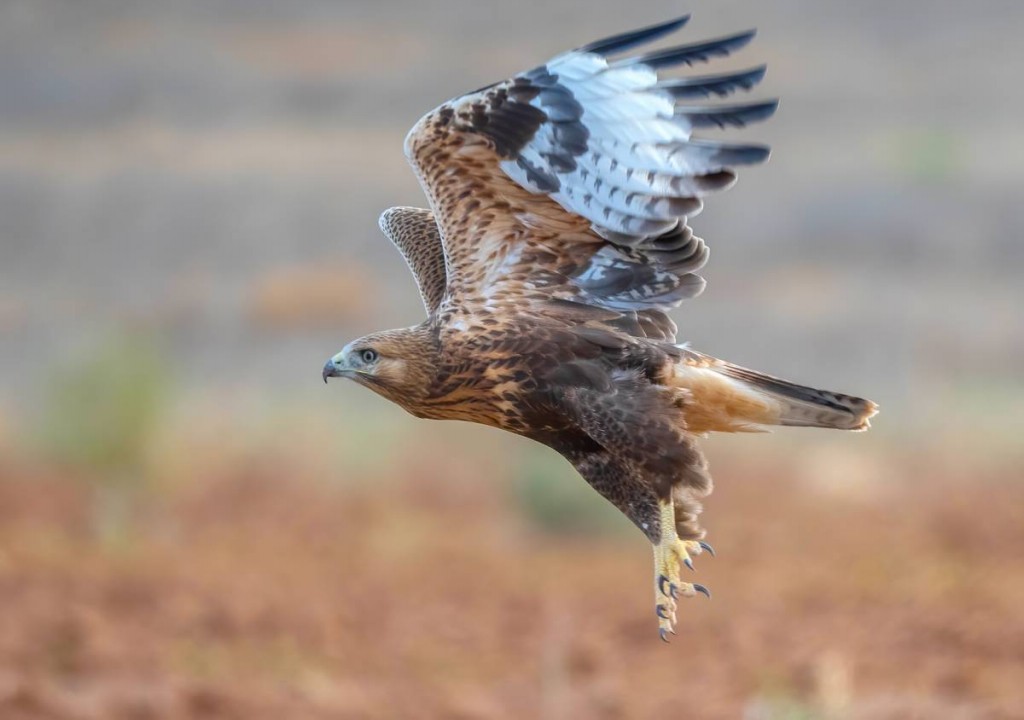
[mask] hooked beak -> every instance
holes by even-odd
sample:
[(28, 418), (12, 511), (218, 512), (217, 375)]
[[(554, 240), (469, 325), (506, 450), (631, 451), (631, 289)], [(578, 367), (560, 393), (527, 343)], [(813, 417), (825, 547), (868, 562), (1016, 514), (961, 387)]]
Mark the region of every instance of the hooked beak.
[(323, 380), (326, 384), (329, 377), (338, 377), (346, 375), (348, 369), (338, 363), (339, 356), (334, 356), (326, 362), (323, 368), (322, 375)]

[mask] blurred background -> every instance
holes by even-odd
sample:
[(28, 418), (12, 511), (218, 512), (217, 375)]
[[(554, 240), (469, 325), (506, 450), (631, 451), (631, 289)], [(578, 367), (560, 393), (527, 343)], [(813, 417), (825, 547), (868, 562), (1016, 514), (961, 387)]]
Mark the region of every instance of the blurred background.
[[(1024, 3), (1008, 0), (823, 3), (810, 0), (435, 2), (327, 0), (1, 0), (0, 30), (0, 718), (713, 718), (776, 719), (1024, 717), (1024, 328), (1020, 279), (1024, 256), (1022, 93)], [(648, 543), (550, 451), (509, 435), (463, 424), (419, 421), (352, 384), (320, 382), (321, 364), (357, 334), (418, 322), (423, 314), (411, 275), (375, 226), (384, 207), (425, 204), (401, 151), (406, 129), (438, 102), (530, 67), (571, 46), (691, 11), (684, 41), (758, 26), (757, 43), (715, 69), (770, 64), (758, 97), (782, 97), (777, 117), (742, 134), (774, 146), (771, 164), (751, 170), (692, 223), (713, 249), (706, 294), (675, 312), (682, 336), (707, 353), (800, 381), (873, 398), (883, 409), (868, 435), (790, 431), (707, 441), (717, 486), (703, 515), (718, 558), (699, 557), (697, 574), (716, 596), (682, 603), (679, 634), (667, 648), (656, 639)]]

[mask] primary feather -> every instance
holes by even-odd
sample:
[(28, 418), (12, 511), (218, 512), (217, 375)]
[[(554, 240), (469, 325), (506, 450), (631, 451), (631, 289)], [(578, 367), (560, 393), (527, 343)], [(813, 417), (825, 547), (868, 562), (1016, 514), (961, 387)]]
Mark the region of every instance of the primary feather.
[[(551, 294), (621, 311), (662, 312), (701, 292), (705, 282), (696, 274), (708, 256), (703, 242), (696, 238), (683, 254), (663, 252), (664, 244), (691, 237), (686, 218), (701, 211), (704, 197), (727, 188), (736, 180), (735, 168), (766, 161), (770, 151), (763, 145), (730, 143), (692, 138), (693, 128), (739, 126), (767, 118), (778, 104), (774, 101), (718, 106), (689, 106), (679, 102), (713, 94), (723, 96), (754, 87), (764, 75), (763, 67), (736, 73), (688, 78), (665, 78), (658, 70), (721, 58), (749, 43), (754, 31), (625, 57), (616, 56), (680, 29), (689, 18), (684, 18), (600, 40), (558, 56), (543, 65), (447, 103), (425, 116), (411, 131), (406, 142), (407, 155), (421, 177), (442, 226), (458, 221), (444, 203), (458, 204), (480, 217), (492, 202), (517, 195), (491, 173), (496, 166), (525, 193), (539, 196), (537, 201), (522, 200), (518, 221), (525, 227), (569, 231), (579, 235), (575, 248), (564, 248), (566, 233), (551, 243), (555, 251), (571, 257), (574, 265), (563, 270), (564, 281)], [(503, 268), (513, 246), (493, 242), (493, 232), (476, 235), (472, 226), (445, 241), (450, 295), (465, 292), (468, 266), (484, 260)], [(498, 162), (461, 175), (451, 175), (451, 161), (469, 163), (477, 141), (489, 145)], [(509, 274), (475, 273), (477, 282), (507, 283)], [(541, 197), (563, 209), (560, 217)], [(452, 192), (464, 197), (461, 203), (451, 201)]]

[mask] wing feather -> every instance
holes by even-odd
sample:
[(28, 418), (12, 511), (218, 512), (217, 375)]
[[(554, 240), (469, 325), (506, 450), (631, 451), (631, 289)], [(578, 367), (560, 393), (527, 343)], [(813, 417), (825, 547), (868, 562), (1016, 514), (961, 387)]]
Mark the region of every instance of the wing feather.
[(706, 41), (673, 47), (618, 61), (612, 66), (635, 65), (643, 65), (654, 69), (658, 69), (682, 64), (691, 65), (698, 62), (706, 62), (717, 57), (725, 57), (747, 45), (756, 36), (756, 30), (752, 29), (731, 35)]
[(686, 219), (700, 211), (704, 197), (728, 187), (736, 180), (735, 167), (764, 163), (770, 152), (766, 146), (694, 139), (691, 132), (706, 127), (739, 127), (768, 118), (777, 108), (777, 100), (714, 106), (684, 104), (702, 98), (727, 96), (755, 87), (765, 75), (765, 66), (727, 73), (681, 78), (661, 77), (659, 70), (722, 58), (750, 43), (755, 30), (615, 59), (617, 55), (672, 33), (685, 24), (689, 16), (600, 40), (557, 56), (545, 64), (440, 106), (417, 123), (406, 140), (406, 151), (426, 191), (442, 232), (449, 297), (495, 299), (503, 287), (524, 295), (541, 290), (555, 299), (582, 302), (616, 311), (637, 332), (674, 333), (674, 326), (659, 314), (703, 290), (704, 281), (695, 274), (707, 259), (707, 247), (687, 228)]
[(674, 32), (687, 24), (691, 16), (688, 14), (672, 20), (637, 30), (623, 33), (590, 43), (580, 48), (579, 52), (601, 55), (606, 55), (621, 52), (658, 39)]
[(423, 302), (428, 315), (436, 310), (444, 296), (446, 288), (445, 258), (439, 230), (431, 210), (411, 207), (391, 207), (380, 216), (379, 227), (384, 234), (399, 250), (415, 278)]
[(657, 85), (658, 89), (668, 93), (675, 100), (683, 100), (708, 97), (712, 95), (723, 97), (733, 94), (738, 90), (748, 91), (761, 82), (766, 74), (766, 66), (762, 65), (758, 67), (733, 73), (682, 78), (676, 78), (660, 81)]

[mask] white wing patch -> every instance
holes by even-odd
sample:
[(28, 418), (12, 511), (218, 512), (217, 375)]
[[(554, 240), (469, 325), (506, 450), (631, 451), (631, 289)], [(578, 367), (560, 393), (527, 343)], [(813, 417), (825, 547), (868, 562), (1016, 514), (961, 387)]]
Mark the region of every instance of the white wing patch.
[[(627, 51), (678, 30), (688, 18), (682, 19), (597, 41), (563, 54), (538, 67), (446, 103), (423, 118), (406, 139), (407, 154), (418, 141), (425, 159), (435, 138), (458, 132), (485, 139), (505, 174), (527, 191), (548, 196), (568, 213), (586, 221), (604, 244), (585, 239), (594, 252), (575, 255), (572, 263), (554, 272), (537, 267), (536, 288), (551, 288), (556, 298), (633, 314), (640, 333), (649, 331), (660, 337), (674, 336), (674, 326), (660, 313), (701, 292), (705, 281), (694, 273), (707, 261), (708, 249), (689, 229), (686, 218), (700, 212), (705, 196), (728, 187), (735, 181), (734, 167), (764, 162), (770, 153), (766, 146), (694, 138), (693, 133), (703, 127), (741, 126), (770, 116), (777, 101), (728, 105), (693, 105), (711, 97), (725, 97), (758, 84), (764, 74), (764, 67), (714, 75), (664, 77), (661, 70), (723, 57), (749, 43), (753, 31), (625, 57)], [(492, 250), (485, 280), (492, 285), (521, 264), (515, 240)], [(545, 230), (552, 223), (551, 206), (541, 202), (535, 214), (527, 204), (514, 210), (523, 228)], [(434, 172), (455, 174), (461, 165), (455, 162)], [(472, 140), (461, 147), (475, 153), (480, 143)], [(485, 299), (489, 304), (500, 294), (487, 289)]]
[(701, 197), (730, 186), (736, 177), (727, 167), (764, 161), (769, 149), (755, 145), (736, 145), (692, 139), (694, 129), (706, 126), (739, 126), (770, 116), (777, 101), (728, 106), (681, 107), (679, 99), (727, 95), (738, 89), (749, 89), (763, 77), (764, 67), (730, 74), (690, 78), (661, 78), (659, 68), (699, 62), (728, 54), (748, 43), (755, 33), (750, 32), (612, 61), (607, 56), (669, 33), (682, 25), (686, 19), (600, 41), (561, 55), (538, 68), (515, 78), (519, 88), (530, 85), (538, 91), (527, 103), (547, 117), (528, 140), (500, 165), (514, 181), (533, 192), (546, 193), (569, 211), (587, 218), (598, 235), (630, 246), (669, 231), (702, 208)]

